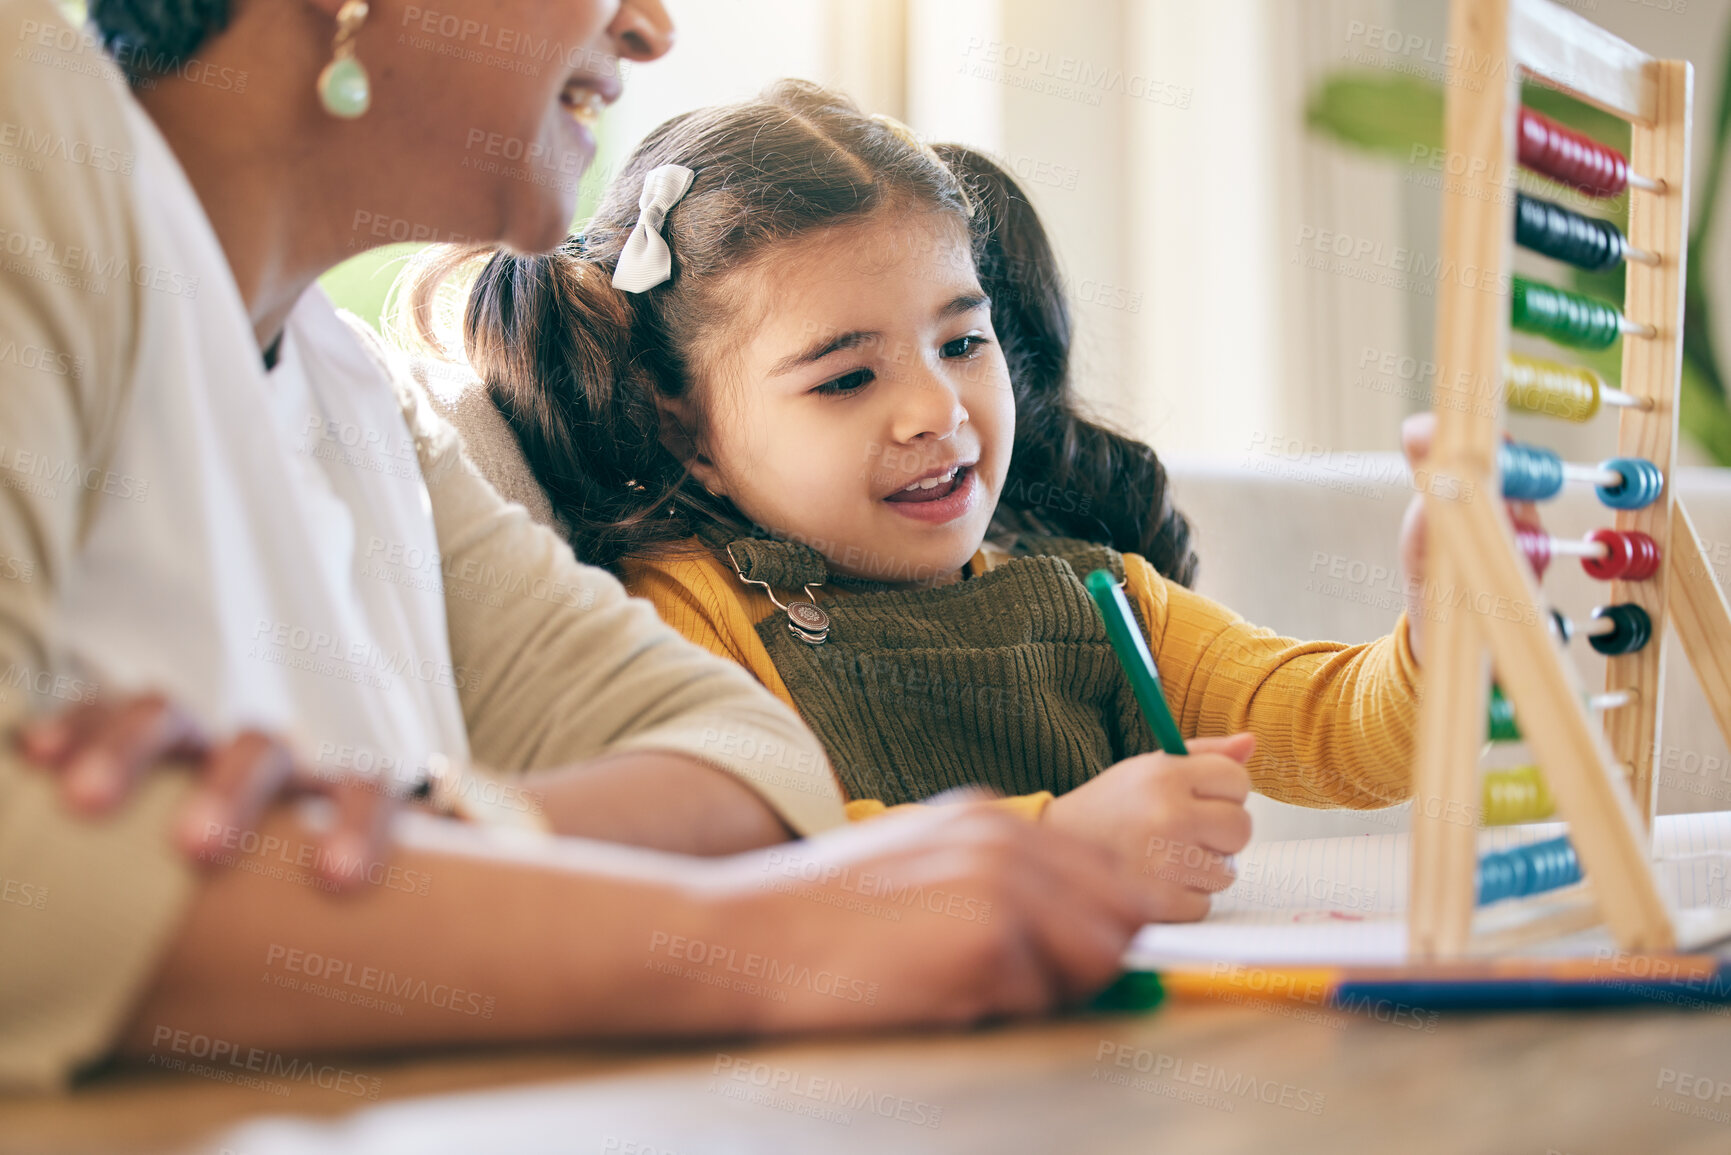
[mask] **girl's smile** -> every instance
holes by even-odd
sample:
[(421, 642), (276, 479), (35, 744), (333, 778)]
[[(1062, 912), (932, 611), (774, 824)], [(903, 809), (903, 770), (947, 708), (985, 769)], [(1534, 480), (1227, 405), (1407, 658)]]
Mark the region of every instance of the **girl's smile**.
[(970, 512), (978, 499), (980, 489), (974, 462), (937, 471), (882, 499), (900, 515), (934, 524), (952, 521)]

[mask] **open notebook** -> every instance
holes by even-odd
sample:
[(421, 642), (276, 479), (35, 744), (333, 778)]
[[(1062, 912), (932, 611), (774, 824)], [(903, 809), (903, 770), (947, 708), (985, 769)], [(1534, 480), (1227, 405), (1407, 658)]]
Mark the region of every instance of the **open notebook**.
[[(1408, 833), (1253, 843), (1238, 859), (1238, 881), (1215, 900), (1211, 916), (1199, 923), (1149, 925), (1134, 940), (1126, 960), (1130, 969), (1156, 969), (1220, 961), (1292, 965), (1326, 964), (1389, 965), (1405, 962), (1409, 837)], [(1680, 936), (1687, 939), (1690, 922), (1708, 915), (1722, 915), (1731, 904), (1731, 811), (1658, 817), (1655, 842), (1656, 867), (1661, 889), (1677, 914)], [(1481, 836), (1480, 853), (1565, 834), (1565, 823), (1547, 823), (1487, 829)], [(1522, 953), (1538, 956), (1587, 956), (1613, 945), (1607, 930), (1601, 927), (1532, 947)], [(1480, 927), (1496, 929), (1497, 906), (1482, 911)]]

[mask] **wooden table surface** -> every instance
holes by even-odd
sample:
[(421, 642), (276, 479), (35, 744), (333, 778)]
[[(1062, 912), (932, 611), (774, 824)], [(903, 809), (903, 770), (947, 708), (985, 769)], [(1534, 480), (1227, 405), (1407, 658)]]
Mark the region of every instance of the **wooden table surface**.
[(350, 1073), (337, 1091), (300, 1078), (260, 1089), (146, 1067), (117, 1070), (64, 1098), (0, 1099), (0, 1151), (121, 1153), (194, 1150), (249, 1155), (288, 1153), (574, 1152), (623, 1155), (902, 1152), (1403, 1152), (1715, 1153), (1731, 1152), (1731, 1019), (1723, 1010), (1373, 1019), (1294, 1004), (1240, 1005), (1190, 1003), (1142, 1016), (1083, 1017), (977, 1032), (624, 1049), (568, 1048), (336, 1059)]

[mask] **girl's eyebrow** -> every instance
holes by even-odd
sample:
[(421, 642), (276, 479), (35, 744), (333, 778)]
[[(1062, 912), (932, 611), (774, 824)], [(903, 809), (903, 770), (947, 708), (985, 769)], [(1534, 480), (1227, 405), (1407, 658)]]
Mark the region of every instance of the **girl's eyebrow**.
[[(852, 330), (817, 340), (803, 350), (778, 361), (769, 370), (769, 376), (778, 376), (823, 359), (833, 353), (858, 347), (882, 336), (880, 331)], [(990, 298), (981, 292), (970, 292), (957, 295), (945, 304), (937, 313), (937, 319), (943, 320), (965, 314), (990, 305)]]

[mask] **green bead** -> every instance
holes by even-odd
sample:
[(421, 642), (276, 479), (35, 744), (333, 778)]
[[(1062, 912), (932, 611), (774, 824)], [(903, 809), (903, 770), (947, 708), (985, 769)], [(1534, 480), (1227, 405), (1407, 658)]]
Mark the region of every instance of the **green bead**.
[(1507, 742), (1518, 741), (1520, 737), (1512, 706), (1503, 695), (1499, 687), (1493, 686), (1490, 690), (1488, 740), (1494, 742)]
[(370, 81), (364, 66), (353, 56), (331, 61), (321, 73), (318, 82), (318, 92), (324, 108), (330, 115), (345, 119), (353, 119), (362, 115), (370, 108)]
[(1095, 997), (1091, 1004), (1091, 1010), (1106, 1013), (1145, 1012), (1155, 1010), (1164, 1000), (1165, 992), (1158, 973), (1131, 971), (1124, 973), (1112, 984)]
[(1514, 328), (1539, 335), (1559, 344), (1580, 348), (1602, 349), (1614, 344), (1620, 334), (1620, 315), (1617, 308), (1600, 301), (1516, 276), (1512, 278), (1511, 324)]

